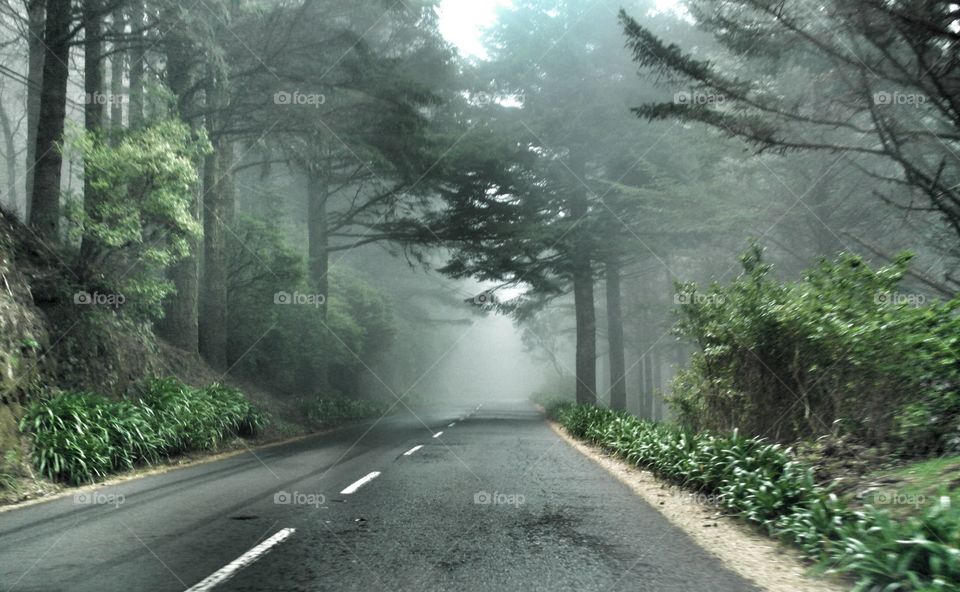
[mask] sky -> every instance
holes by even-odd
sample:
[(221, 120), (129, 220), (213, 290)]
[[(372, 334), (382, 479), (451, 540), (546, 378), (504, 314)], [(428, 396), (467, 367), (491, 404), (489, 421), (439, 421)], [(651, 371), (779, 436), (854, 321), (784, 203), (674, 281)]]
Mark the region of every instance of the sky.
[[(495, 19), (497, 6), (510, 6), (510, 0), (441, 0), (439, 10), (441, 32), (447, 40), (456, 45), (462, 55), (483, 59), (487, 55), (481, 42), (483, 30), (491, 25)], [(656, 0), (656, 12), (677, 10), (681, 4), (681, 0)]]

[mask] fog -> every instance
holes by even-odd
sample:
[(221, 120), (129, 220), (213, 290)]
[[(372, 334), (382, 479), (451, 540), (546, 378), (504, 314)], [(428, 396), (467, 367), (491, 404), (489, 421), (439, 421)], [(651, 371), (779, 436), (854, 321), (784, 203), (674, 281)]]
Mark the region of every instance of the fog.
[[(533, 0), (420, 3), (385, 11), (377, 3), (264, 1), (246, 7), (223, 3), (223, 19), (196, 14), (175, 2), (122, 2), (80, 18), (67, 2), (57, 22), (19, 2), (3, 2), (0, 84), (3, 207), (49, 248), (42, 255), (68, 270), (69, 285), (48, 290), (54, 308), (61, 293), (120, 294), (128, 304), (116, 315), (222, 372), (290, 398), (409, 399), (434, 402), (487, 399), (525, 400), (535, 393), (602, 402), (665, 419), (672, 378), (697, 347), (676, 337), (678, 285), (731, 281), (743, 272), (742, 256), (756, 246), (774, 278), (795, 280), (822, 260), (853, 252), (873, 267), (893, 264), (908, 250), (913, 256), (902, 288), (927, 299), (954, 293), (958, 256), (950, 86), (922, 76), (903, 80), (907, 56), (874, 56), (858, 42), (794, 52), (776, 17), (705, 0), (687, 2), (636, 0), (619, 7), (595, 0), (555, 3)], [(864, 59), (833, 63), (849, 47), (865, 52)], [(822, 23), (808, 23), (804, 44), (822, 33)], [(870, 40), (879, 27), (848, 34)], [(882, 59), (870, 73), (857, 63)]]

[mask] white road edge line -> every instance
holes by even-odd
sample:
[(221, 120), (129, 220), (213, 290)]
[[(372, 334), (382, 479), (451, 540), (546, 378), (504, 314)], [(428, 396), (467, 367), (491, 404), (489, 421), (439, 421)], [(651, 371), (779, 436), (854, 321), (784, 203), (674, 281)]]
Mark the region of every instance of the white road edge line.
[(402, 454), (405, 456), (409, 456), (416, 452), (418, 450), (424, 447), (422, 446), (424, 445), (417, 445), (412, 448), (404, 453)]
[(454, 427), (456, 422), (453, 422), (447, 425), (448, 428), (453, 427)]
[(436, 433), (431, 437), (436, 438), (443, 434), (443, 431), (440, 431)]
[(294, 533), (296, 529), (292, 528), (284, 528), (222, 568), (187, 590), (186, 592), (205, 592), (224, 582), (233, 576), (238, 571), (251, 564), (265, 554), (274, 546), (280, 543)]
[(339, 493), (346, 496), (355, 492), (364, 485), (377, 477), (381, 474), (379, 471), (373, 471), (357, 481), (350, 485)]

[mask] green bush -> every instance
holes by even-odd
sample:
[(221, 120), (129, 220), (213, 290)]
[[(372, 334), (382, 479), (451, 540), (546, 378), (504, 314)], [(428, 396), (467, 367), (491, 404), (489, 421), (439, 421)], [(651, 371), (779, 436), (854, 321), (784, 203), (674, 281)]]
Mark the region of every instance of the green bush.
[(239, 391), (217, 384), (201, 389), (194, 389), (172, 378), (155, 378), (141, 384), (140, 400), (110, 400), (97, 394), (72, 392), (32, 404), (20, 423), (20, 429), (33, 435), (33, 461), (40, 473), (54, 480), (77, 484), (93, 482), (113, 472), (131, 469), (140, 464), (155, 462), (165, 457), (193, 450), (208, 450), (234, 435), (253, 436), (267, 423), (267, 417), (250, 405)]
[(927, 591), (960, 589), (960, 509), (951, 507), (947, 498), (918, 516), (899, 522), (870, 505), (862, 513), (851, 510), (827, 489), (816, 484), (811, 469), (799, 463), (785, 447), (756, 438), (747, 438), (735, 432), (726, 438), (642, 420), (625, 412), (563, 403), (548, 410), (571, 434), (597, 444), (667, 480), (715, 497), (723, 508), (764, 527), (769, 533), (799, 546), (813, 560), (857, 577), (856, 591), (877, 590)]
[(353, 399), (343, 396), (321, 396), (307, 403), (307, 416), (312, 423), (323, 425), (358, 419), (383, 416), (389, 409), (389, 405), (379, 402)]
[(80, 199), (68, 203), (68, 217), (74, 222), (72, 234), (81, 234), (92, 248), (84, 263), (90, 267), (90, 281), (77, 287), (89, 292), (101, 292), (120, 304), (119, 309), (139, 320), (156, 320), (163, 316), (162, 302), (174, 289), (173, 284), (165, 279), (164, 270), (190, 254), (190, 243), (201, 235), (203, 229), (190, 211), (199, 177), (196, 164), (212, 148), (205, 137), (197, 137), (196, 130), (179, 120), (158, 120), (142, 128), (127, 130), (113, 129), (111, 138), (74, 128), (70, 130), (64, 148), (72, 158), (83, 162), (84, 180), (97, 198), (79, 206)]
[(297, 251), (286, 244), (287, 234), (278, 219), (258, 220), (241, 216), (233, 225), (228, 236), (227, 251), (230, 272), (228, 312), (231, 318), (244, 318), (244, 323), (232, 323), (228, 332), (228, 358), (236, 363), (235, 371), (254, 381), (274, 389), (313, 392), (320, 389), (333, 389), (343, 392), (360, 391), (360, 376), (393, 341), (396, 329), (393, 313), (386, 295), (361, 278), (359, 274), (340, 264), (329, 271), (325, 318), (317, 298), (315, 306), (275, 306), (275, 294), (280, 293), (314, 295), (317, 291), (308, 279), (306, 261)]
[(823, 261), (798, 281), (781, 283), (771, 277), (756, 248), (743, 257), (744, 273), (729, 285), (714, 285), (702, 293), (693, 285), (679, 286), (680, 317), (676, 332), (696, 342), (700, 350), (673, 383), (672, 405), (682, 423), (692, 429), (720, 432), (735, 429), (785, 442), (828, 434), (849, 434), (868, 444), (898, 443), (904, 453), (917, 454), (960, 450), (960, 334), (959, 301), (926, 303), (920, 294), (910, 298), (896, 292), (910, 258), (904, 254), (894, 265), (872, 270), (858, 257), (846, 254), (835, 261)]

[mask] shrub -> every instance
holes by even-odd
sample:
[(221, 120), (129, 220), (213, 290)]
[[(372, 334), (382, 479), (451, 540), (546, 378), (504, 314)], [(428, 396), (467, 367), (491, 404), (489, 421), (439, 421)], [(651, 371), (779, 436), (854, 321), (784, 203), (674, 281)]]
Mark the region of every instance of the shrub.
[(123, 439), (124, 426), (115, 424), (112, 409), (114, 403), (98, 395), (82, 392), (63, 394), (48, 401), (32, 404), (21, 423), (21, 430), (29, 429), (34, 435), (33, 460), (39, 471), (49, 478), (73, 484), (92, 482), (107, 475), (117, 466), (123, 464), (125, 459), (118, 455), (117, 443)]
[(163, 279), (165, 269), (190, 253), (190, 242), (201, 235), (201, 226), (191, 213), (194, 188), (199, 181), (196, 162), (209, 152), (211, 146), (205, 137), (196, 137), (191, 127), (178, 120), (161, 120), (136, 130), (115, 131), (113, 140), (77, 129), (71, 130), (65, 148), (73, 158), (83, 161), (85, 180), (97, 196), (81, 207), (72, 202), (70, 217), (91, 247), (89, 253), (82, 253), (89, 276), (82, 290), (105, 292), (137, 319), (155, 320), (162, 316), (162, 301), (173, 289), (173, 284)]
[(796, 282), (780, 283), (771, 278), (757, 248), (743, 257), (744, 273), (728, 286), (714, 285), (701, 294), (694, 285), (679, 286), (680, 317), (676, 332), (695, 341), (701, 349), (674, 381), (671, 403), (681, 422), (692, 429), (723, 431), (737, 428), (750, 435), (762, 435), (782, 442), (844, 431), (869, 444), (897, 441), (905, 453), (918, 454), (960, 449), (960, 338), (959, 300), (929, 304), (895, 296), (910, 256), (903, 255), (894, 265), (872, 270), (858, 257), (846, 254), (835, 261), (823, 261)]
[(287, 245), (284, 230), (278, 220), (261, 221), (241, 216), (233, 225), (228, 237), (229, 279), (229, 317), (245, 319), (243, 323), (233, 323), (228, 330), (228, 358), (237, 362), (236, 371), (253, 381), (275, 388), (310, 392), (318, 388), (330, 388), (349, 393), (360, 389), (360, 376), (382, 351), (390, 346), (395, 334), (395, 321), (386, 295), (361, 279), (357, 273), (340, 265), (330, 270), (325, 317), (317, 299), (317, 306), (274, 306), (274, 298), (278, 291), (313, 295), (317, 291), (308, 278), (306, 263), (301, 255)]
[(565, 403), (550, 407), (548, 412), (572, 434), (597, 444), (636, 465), (647, 468), (660, 477), (715, 497), (721, 506), (766, 529), (770, 533), (799, 546), (813, 560), (858, 577), (856, 591), (877, 590), (927, 591), (960, 589), (960, 509), (951, 507), (947, 498), (918, 516), (899, 522), (870, 505), (862, 512), (854, 512), (827, 489), (815, 483), (811, 469), (798, 462), (787, 448), (756, 438), (747, 438), (736, 432), (724, 437), (649, 422), (623, 412)]
[(307, 403), (307, 416), (312, 423), (322, 425), (357, 419), (372, 417), (378, 417), (385, 414), (389, 410), (389, 406), (383, 403), (366, 400), (358, 400), (339, 395), (335, 396), (321, 396)]
[(194, 389), (172, 378), (154, 378), (141, 385), (140, 399), (113, 401), (99, 395), (83, 392), (68, 392), (48, 400), (32, 403), (20, 423), (20, 429), (33, 435), (33, 461), (40, 473), (54, 480), (77, 484), (93, 482), (112, 472), (131, 469), (140, 464), (155, 462), (165, 457), (193, 450), (208, 450), (234, 435), (253, 436), (267, 423), (267, 416), (250, 405), (239, 391), (217, 384), (201, 389)]

